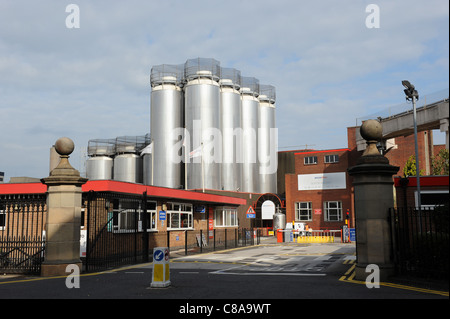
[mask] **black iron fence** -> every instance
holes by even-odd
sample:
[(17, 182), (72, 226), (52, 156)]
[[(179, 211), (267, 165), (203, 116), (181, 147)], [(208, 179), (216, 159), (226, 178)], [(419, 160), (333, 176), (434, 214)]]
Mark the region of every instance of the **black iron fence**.
[(153, 249), (157, 247), (169, 247), (171, 253), (186, 255), (244, 246), (259, 244), (260, 240), (260, 231), (256, 229), (223, 228), (210, 230), (206, 229), (177, 229), (173, 230), (164, 228), (161, 230), (156, 228), (158, 213), (156, 209), (156, 203), (148, 198), (146, 194), (135, 195), (101, 192), (90, 192), (84, 197), (85, 205), (84, 229), (85, 235), (85, 250), (82, 257), (84, 271), (88, 272), (105, 270), (120, 266), (147, 262), (152, 261)]
[(24, 195), (0, 195), (0, 272), (5, 273), (39, 274), (44, 257), (45, 237), (46, 203), (46, 194), (26, 194)]
[[(171, 251), (186, 255), (208, 252), (233, 248), (242, 247), (260, 244), (261, 230), (252, 228), (217, 228), (219, 229), (207, 230), (188, 230), (181, 232), (173, 231), (171, 236), (168, 236), (168, 246), (172, 247)], [(180, 236), (184, 236), (184, 240), (180, 241)]]
[(424, 208), (420, 209), (407, 207), (408, 208), (391, 208), (390, 212), (394, 260), (398, 274), (407, 275), (414, 275), (420, 277), (427, 278), (444, 279), (448, 280), (449, 276), (449, 212), (448, 205), (431, 208)]

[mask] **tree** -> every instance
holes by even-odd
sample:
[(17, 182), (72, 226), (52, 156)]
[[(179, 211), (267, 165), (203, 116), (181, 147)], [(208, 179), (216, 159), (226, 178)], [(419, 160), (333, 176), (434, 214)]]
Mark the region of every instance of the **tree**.
[(435, 175), (449, 175), (449, 150), (445, 149), (441, 149), (438, 154), (438, 155), (433, 157), (432, 160), (432, 174)]
[[(410, 176), (415, 177), (416, 175), (416, 164), (415, 155), (411, 155), (408, 159), (403, 169), (403, 171), (404, 177), (408, 177)], [(420, 170), (419, 175), (422, 176), (424, 172), (423, 170)]]

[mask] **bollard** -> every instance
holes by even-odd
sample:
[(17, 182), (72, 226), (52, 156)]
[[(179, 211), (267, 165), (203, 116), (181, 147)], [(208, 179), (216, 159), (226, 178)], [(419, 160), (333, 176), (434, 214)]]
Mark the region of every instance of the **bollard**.
[(162, 288), (167, 287), (171, 285), (170, 279), (169, 260), (169, 251), (167, 247), (158, 247), (154, 248), (153, 257), (153, 265), (152, 280), (151, 287)]
[(282, 243), (283, 241), (283, 232), (279, 229), (277, 229), (277, 241), (278, 243)]

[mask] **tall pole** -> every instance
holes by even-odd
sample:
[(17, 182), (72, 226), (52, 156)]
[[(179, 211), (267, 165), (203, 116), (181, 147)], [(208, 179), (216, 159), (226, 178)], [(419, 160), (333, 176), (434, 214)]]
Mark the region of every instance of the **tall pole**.
[(417, 131), (416, 110), (416, 97), (414, 96), (412, 97), (413, 109), (414, 130), (415, 142), (415, 148), (416, 166), (416, 170), (417, 192), (417, 197), (419, 216), (419, 232), (422, 232), (421, 221), (421, 198), (420, 183), (420, 179), (419, 158), (418, 148)]
[(409, 81), (405, 80), (401, 82), (405, 88), (404, 92), (405, 92), (407, 100), (411, 99), (413, 104), (413, 115), (414, 129), (415, 147), (416, 169), (417, 196), (418, 200), (417, 199), (419, 214), (419, 218), (420, 220), (421, 207), (421, 203), (420, 180), (420, 176), (419, 157), (418, 146), (417, 131), (416, 108), (416, 102), (419, 96), (417, 91), (414, 86)]
[(417, 189), (417, 203), (419, 206), (419, 211), (420, 211), (422, 204), (422, 202), (420, 196), (420, 180), (419, 159), (419, 147), (417, 141), (417, 128), (416, 107), (416, 99), (413, 95), (412, 104), (413, 102), (413, 107), (414, 127), (414, 145), (416, 153), (416, 169)]

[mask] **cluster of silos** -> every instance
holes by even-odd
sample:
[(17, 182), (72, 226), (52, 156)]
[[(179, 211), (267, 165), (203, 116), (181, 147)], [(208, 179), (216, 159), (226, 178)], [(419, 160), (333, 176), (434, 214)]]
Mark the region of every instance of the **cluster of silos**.
[(91, 180), (115, 180), (134, 183), (143, 183), (143, 159), (141, 155), (142, 150), (149, 144), (149, 134), (142, 136), (124, 136), (113, 139), (96, 139), (88, 141), (88, 154), (89, 158), (86, 162), (86, 177)]
[(187, 60), (184, 64), (154, 66), (151, 71), (151, 123), (150, 127), (153, 147), (147, 161), (144, 155), (144, 183), (157, 186), (178, 188), (182, 185), (187, 189), (211, 189), (263, 193), (267, 192), (276, 193), (276, 173), (265, 173), (264, 166), (258, 161), (259, 149), (265, 154), (270, 153), (269, 148), (275, 148), (271, 154), (276, 153), (276, 145), (268, 139), (268, 130), (275, 127), (275, 89), (271, 86), (261, 86), (272, 89), (260, 99), (260, 85), (258, 79), (251, 77), (242, 77), (239, 70), (221, 67), (220, 62), (213, 59), (199, 58)]

